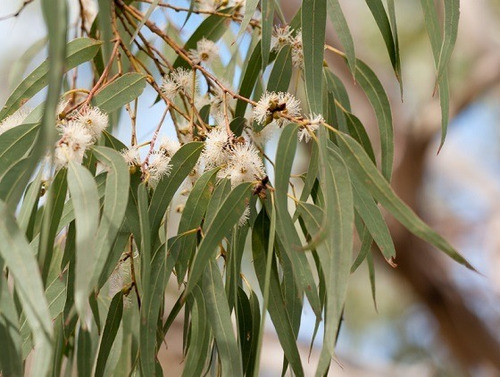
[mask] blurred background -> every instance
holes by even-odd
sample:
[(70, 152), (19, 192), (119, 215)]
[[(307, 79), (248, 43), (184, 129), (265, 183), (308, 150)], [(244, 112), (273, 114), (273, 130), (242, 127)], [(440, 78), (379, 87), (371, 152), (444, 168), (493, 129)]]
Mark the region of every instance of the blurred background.
[[(437, 154), (440, 135), (440, 119), (439, 100), (433, 96), (435, 80), (434, 64), (419, 2), (414, 0), (396, 1), (404, 86), (404, 102), (401, 101), (399, 86), (393, 75), (383, 40), (365, 2), (361, 0), (340, 0), (353, 34), (357, 55), (371, 66), (381, 79), (391, 100), (396, 138), (396, 156), (393, 186), (397, 193), (429, 223), (448, 239), (481, 273), (472, 273), (415, 238), (389, 218), (398, 254), (396, 268), (389, 267), (381, 258), (376, 265), (377, 311), (372, 300), (367, 268), (365, 263), (352, 275), (345, 312), (345, 317), (338, 343), (338, 361), (333, 363), (331, 376), (500, 376), (500, 58), (500, 0), (463, 0), (458, 38), (450, 68), (452, 118), (444, 148)], [(35, 0), (18, 16), (0, 21), (0, 104), (4, 102), (19, 81), (45, 58), (44, 41), (45, 30), (39, 3)], [(325, 52), (328, 63), (348, 88), (354, 112), (369, 129), (371, 136), (377, 138), (374, 115), (365, 97), (353, 81), (343, 62)], [(179, 321), (167, 336), (167, 347), (160, 352), (166, 376), (178, 376), (182, 367), (182, 325)], [(279, 344), (269, 321), (262, 361), (262, 376), (278, 376), (282, 365)], [(146, 91), (141, 100), (144, 111), (139, 110), (140, 142), (149, 138), (164, 109), (151, 107), (155, 93)], [(315, 369), (316, 352), (308, 358), (310, 340), (314, 325), (314, 315), (306, 307), (299, 337), (305, 365), (310, 367), (309, 376)], [(182, 25), (183, 18), (158, 9), (152, 16), (159, 25)], [(2, 0), (0, 7), (0, 17), (14, 13), (22, 6), (22, 0)], [(286, 17), (292, 17), (301, 1), (282, 0), (282, 7)], [(116, 131), (125, 142), (129, 136), (128, 123), (125, 118)], [(340, 47), (331, 28), (327, 33), (327, 43)], [(78, 9), (76, 1), (72, 9), (72, 19), (76, 20)], [(187, 1), (171, 1), (176, 5), (185, 6)], [(200, 22), (193, 15), (193, 26)], [(43, 92), (32, 101), (43, 99)]]

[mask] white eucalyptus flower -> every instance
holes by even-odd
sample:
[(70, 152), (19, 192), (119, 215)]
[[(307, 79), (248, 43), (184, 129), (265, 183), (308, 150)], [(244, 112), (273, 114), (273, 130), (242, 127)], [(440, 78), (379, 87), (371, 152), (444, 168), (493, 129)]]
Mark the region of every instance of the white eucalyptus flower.
[(108, 115), (100, 110), (98, 107), (90, 107), (85, 109), (79, 114), (77, 116), (75, 120), (86, 128), (91, 136), (96, 140), (106, 128), (108, 125)]
[(214, 60), (215, 57), (219, 55), (219, 50), (216, 44), (212, 41), (203, 37), (202, 39), (197, 42), (197, 49), (192, 49), (188, 52), (188, 56), (196, 63), (209, 63)]
[(293, 39), (292, 35), (293, 29), (290, 28), (289, 25), (281, 26), (276, 25), (273, 30), (271, 41), (271, 51), (277, 51), (286, 45), (290, 43)]
[(298, 117), (300, 114), (300, 103), (294, 96), (289, 93), (279, 92), (280, 93), (270, 92), (265, 92), (253, 110), (253, 118), (260, 124), (266, 126), (273, 123), (280, 127), (289, 123), (289, 120), (283, 118), (283, 115), (287, 115), (293, 117)]
[(230, 138), (225, 128), (221, 127), (214, 127), (209, 133), (205, 141), (205, 145), (201, 157), (205, 165), (205, 169), (211, 169), (222, 165), (226, 163), (228, 158), (227, 153), (227, 148), (230, 142)]
[(128, 149), (124, 149), (121, 151), (121, 155), (122, 155), (129, 166), (139, 166), (141, 165), (140, 154), (139, 149), (134, 146)]
[(219, 174), (220, 177), (226, 177), (230, 179), (232, 187), (234, 187), (243, 182), (250, 182), (264, 178), (265, 174), (264, 165), (257, 149), (252, 144), (246, 143), (236, 143), (232, 148), (229, 154), (229, 159), (227, 165)]
[(149, 178), (149, 182), (154, 188), (160, 180), (164, 177), (169, 175), (172, 167), (170, 163), (170, 158), (164, 154), (159, 152), (153, 152), (150, 156), (148, 166)]
[(319, 114), (311, 114), (304, 120), (307, 122), (305, 126), (301, 127), (298, 133), (298, 140), (300, 141), (309, 142), (311, 139), (311, 132), (315, 132), (324, 121), (323, 115)]
[(159, 151), (171, 157), (172, 156), (180, 149), (181, 145), (179, 141), (175, 139), (172, 139), (166, 136), (164, 136), (161, 141), (160, 145), (159, 146)]
[(56, 168), (66, 167), (70, 161), (80, 164), (82, 163), (85, 151), (89, 146), (93, 144), (93, 138), (86, 127), (79, 122), (72, 121), (61, 128), (62, 135), (60, 140), (56, 144), (54, 155)]
[(292, 62), (293, 66), (299, 68), (303, 68), (304, 59), (303, 50), (302, 36), (302, 32), (300, 29), (296, 34), (290, 41), (290, 43), (292, 47)]

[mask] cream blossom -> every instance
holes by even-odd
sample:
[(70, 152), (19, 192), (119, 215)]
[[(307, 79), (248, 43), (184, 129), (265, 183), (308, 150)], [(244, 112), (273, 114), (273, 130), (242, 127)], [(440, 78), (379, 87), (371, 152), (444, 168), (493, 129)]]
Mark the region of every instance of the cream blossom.
[(289, 93), (281, 92), (277, 93), (273, 92), (265, 92), (253, 110), (253, 116), (257, 123), (266, 126), (273, 123), (280, 127), (290, 122), (282, 116), (285, 115), (292, 117), (299, 117), (301, 109), (299, 101), (294, 96)]
[(154, 188), (162, 178), (169, 175), (172, 167), (170, 163), (170, 158), (163, 153), (159, 152), (153, 152), (150, 156), (148, 164), (149, 182)]
[(97, 107), (89, 107), (82, 110), (82, 112), (77, 115), (75, 120), (79, 123), (86, 128), (90, 135), (96, 140), (106, 128), (108, 125), (108, 121), (109, 119), (107, 114), (103, 112)]
[(300, 128), (298, 135), (298, 140), (300, 141), (309, 142), (311, 138), (311, 132), (314, 133), (324, 121), (324, 119), (322, 115), (318, 114), (310, 114), (305, 120), (306, 124)]
[(227, 148), (230, 144), (230, 137), (227, 132), (225, 128), (221, 127), (214, 127), (208, 134), (205, 141), (205, 145), (201, 157), (205, 165), (205, 168), (208, 169), (214, 168), (222, 165), (226, 163), (228, 157), (226, 151)]
[(217, 45), (213, 41), (203, 38), (197, 42), (197, 48), (189, 50), (188, 56), (196, 63), (209, 63), (214, 60), (215, 57), (218, 56), (219, 51)]

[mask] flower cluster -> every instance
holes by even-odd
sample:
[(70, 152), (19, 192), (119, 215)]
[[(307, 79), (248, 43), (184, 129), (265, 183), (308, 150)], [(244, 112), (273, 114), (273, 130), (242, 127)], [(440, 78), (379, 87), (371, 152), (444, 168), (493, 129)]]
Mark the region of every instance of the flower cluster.
[(197, 91), (197, 83), (196, 79), (193, 79), (194, 71), (180, 67), (171, 72), (169, 75), (164, 77), (161, 87), (162, 91), (169, 100), (173, 100), (177, 95), (181, 93), (190, 97), (191, 97), (193, 93)]
[(218, 56), (219, 51), (218, 48), (214, 42), (205, 38), (203, 38), (197, 42), (197, 49), (192, 49), (188, 52), (188, 56), (192, 59), (194, 63), (198, 64), (203, 62), (204, 63), (209, 63), (214, 60), (215, 57)]
[(70, 161), (81, 163), (87, 148), (95, 143), (108, 124), (108, 115), (104, 113), (96, 107), (86, 107), (67, 121), (62, 122), (58, 126), (61, 138), (56, 143), (54, 155), (56, 168), (61, 168), (67, 166)]
[(221, 127), (216, 127), (210, 131), (205, 141), (205, 146), (201, 156), (201, 160), (207, 170), (216, 167), (222, 167), (218, 174), (219, 178), (229, 178), (233, 187), (243, 182), (250, 182), (263, 179), (265, 176), (265, 171), (263, 163), (258, 151), (253, 144), (241, 138), (236, 139), (233, 135), (228, 135), (227, 131)]
[(283, 116), (298, 117), (301, 111), (299, 101), (294, 96), (289, 93), (279, 92), (280, 93), (270, 92), (266, 92), (258, 102), (253, 111), (254, 120), (258, 123), (265, 126), (275, 124), (280, 128), (290, 122)]
[(292, 62), (295, 67), (302, 68), (304, 59), (303, 52), (302, 37), (302, 33), (300, 29), (295, 32), (287, 25), (280, 27), (274, 27), (271, 43), (272, 50), (276, 51), (289, 44), (292, 48)]
[(131, 168), (135, 168), (142, 167), (144, 176), (146, 177), (150, 186), (155, 187), (162, 178), (169, 175), (172, 167), (170, 163), (172, 157), (180, 147), (179, 141), (171, 139), (167, 137), (163, 137), (158, 147), (158, 150), (150, 150), (149, 155), (144, 161), (144, 163), (141, 162), (140, 152), (137, 146), (134, 146), (128, 149), (124, 149), (121, 153), (125, 160)]

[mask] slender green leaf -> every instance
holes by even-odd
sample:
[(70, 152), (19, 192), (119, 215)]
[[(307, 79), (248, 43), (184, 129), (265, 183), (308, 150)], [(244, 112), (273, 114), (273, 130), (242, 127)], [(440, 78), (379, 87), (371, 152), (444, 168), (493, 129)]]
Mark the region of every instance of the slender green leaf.
[(242, 215), (244, 211), (251, 192), (251, 183), (242, 183), (233, 190), (231, 192), (222, 204), (219, 210), (208, 227), (204, 228), (205, 235), (199, 246), (198, 251), (193, 260), (186, 289), (184, 293), (185, 297), (191, 291), (198, 282), (202, 275), (208, 263), (215, 255), (216, 250), (219, 243), (223, 238), (238, 221)]
[(362, 61), (358, 59), (357, 64), (358, 74), (356, 75), (358, 82), (367, 96), (375, 112), (377, 120), (381, 146), (381, 153), (382, 157), (381, 162), (381, 169), (385, 178), (390, 181), (392, 173), (394, 154), (394, 139), (393, 130), (391, 109), (389, 101), (384, 89), (374, 72)]
[[(210, 199), (215, 183), (216, 175), (220, 168), (216, 168), (204, 173), (196, 182), (187, 200), (180, 220), (177, 235), (181, 234), (200, 227), (202, 221)], [(170, 254), (167, 258), (173, 258), (172, 262), (169, 261), (168, 264), (176, 265), (177, 278), (179, 283), (183, 280), (187, 269), (187, 264), (196, 248), (197, 240), (197, 232), (180, 238), (178, 246), (173, 249), (182, 252)], [(176, 262), (179, 257), (179, 263)]]
[(269, 60), (270, 51), (271, 47), (271, 40), (273, 27), (274, 5), (274, 0), (262, 0), (261, 3), (261, 26), (262, 30), (261, 39), (261, 50), (262, 62), (261, 60), (262, 67), (262, 71), (265, 71)]
[(151, 233), (154, 236), (158, 230), (163, 217), (168, 206), (173, 196), (183, 181), (193, 169), (203, 149), (203, 143), (197, 142), (192, 142), (181, 147), (174, 155), (171, 160), (172, 169), (169, 176), (161, 180), (157, 185), (149, 206)]
[(394, 192), (387, 181), (383, 177), (370, 160), (363, 148), (353, 139), (347, 135), (339, 134), (338, 138), (344, 159), (352, 172), (366, 187), (374, 198), (379, 202), (403, 225), (412, 233), (441, 250), (459, 263), (470, 269), (475, 270), (465, 258), (461, 255), (442, 237), (434, 231), (417, 216)]
[(46, 213), (43, 217), (42, 229), (40, 235), (40, 241), (38, 253), (38, 257), (39, 263), (42, 268), (42, 278), (45, 285), (48, 275), (50, 266), (52, 261), (54, 246), (54, 242), (61, 217), (66, 199), (67, 189), (67, 171), (63, 169), (58, 172), (54, 178), (47, 194), (48, 199), (45, 204), (44, 210)]
[(161, 306), (162, 308), (165, 286), (165, 270), (166, 264), (164, 248), (160, 248), (155, 253), (151, 261), (150, 269), (151, 269), (149, 284), (144, 287), (144, 293), (140, 316), (140, 335), (139, 339), (140, 353), (140, 365), (143, 376), (154, 376), (158, 375), (156, 368), (156, 353), (157, 347), (156, 342), (156, 338), (158, 327), (158, 319)]
[(2, 304), (0, 310), (0, 348), (3, 352), (0, 353), (0, 371), (6, 376), (23, 376), (23, 362), (21, 350), (21, 338), (19, 333), (18, 318), (14, 300), (9, 291), (6, 277), (2, 276), (0, 279), (2, 280), (0, 286), (0, 301)]
[(132, 101), (141, 95), (146, 85), (146, 78), (143, 74), (132, 72), (134, 73), (127, 73), (117, 79), (104, 87), (93, 97), (92, 103), (106, 113), (110, 113), (119, 109), (126, 104)]
[[(442, 128), (440, 146), (438, 152), (443, 145), (446, 137), (449, 118), (449, 88), (447, 66), (444, 61), (440, 59), (442, 49), (446, 44), (445, 50), (445, 54), (450, 54), (454, 43), (450, 46), (450, 41), (444, 42), (442, 34), (439, 26), (439, 22), (436, 8), (433, 0), (421, 0), (421, 5), (423, 10), (425, 23), (428, 35), (430, 40), (436, 68), (438, 72), (438, 79), (436, 83), (438, 85), (440, 102), (441, 104)], [(448, 22), (454, 18), (451, 16), (458, 17), (458, 13), (453, 12), (452, 8), (455, 7), (458, 1), (452, 0), (445, 6), (449, 9), (446, 15), (451, 18)], [(453, 31), (454, 25), (451, 24), (446, 27), (448, 31), (447, 38), (453, 38)], [(440, 64), (443, 65), (439, 72)]]
[(369, 232), (377, 244), (385, 259), (391, 263), (396, 254), (392, 238), (386, 223), (377, 205), (364, 185), (355, 177), (353, 177), (352, 182), (353, 191), (355, 200), (354, 203), (356, 210), (363, 220)]
[(355, 76), (356, 68), (356, 64), (355, 49), (354, 44), (350, 30), (346, 19), (343, 13), (342, 9), (340, 5), (339, 0), (328, 0), (327, 6), (328, 16), (332, 23), (336, 33), (341, 43), (344, 48), (349, 68), (353, 76)]
[(87, 316), (88, 299), (90, 292), (89, 282), (92, 276), (92, 271), (95, 254), (95, 241), (99, 220), (99, 207), (97, 187), (94, 179), (90, 172), (83, 167), (70, 161), (68, 172), (68, 186), (75, 214), (76, 226), (76, 264), (75, 291), (74, 295), (76, 308), (81, 320), (84, 321)]
[[(36, 213), (38, 201), (41, 194), (42, 175), (42, 171), (39, 171), (34, 180), (31, 182), (26, 191), (17, 219), (19, 226), (22, 231), (27, 234), (30, 222), (33, 218), (33, 214)], [(28, 240), (31, 238), (28, 236)]]
[[(49, 62), (45, 61), (23, 80), (11, 95), (4, 106), (0, 111), (0, 120), (14, 113), (19, 107), (42, 89), (48, 84), (48, 80)], [(66, 50), (66, 58), (64, 62), (64, 71), (69, 70), (93, 58), (99, 49), (101, 42), (87, 38), (78, 38), (68, 43)]]
[(226, 376), (243, 376), (242, 363), (240, 356), (239, 348), (233, 330), (230, 313), (222, 279), (216, 261), (212, 259), (207, 263), (203, 280), (203, 290), (206, 301), (207, 316), (213, 332), (222, 368), (221, 375)]
[[(269, 303), (267, 307), (278, 337), (286, 358), (297, 376), (305, 376), (300, 359), (300, 355), (297, 348), (296, 335), (293, 331), (290, 319), (286, 311), (283, 310), (285, 303), (281, 292), (278, 272), (274, 259), (272, 255), (272, 260), (269, 284)], [(259, 283), (261, 290), (265, 291), (266, 280), (267, 250), (268, 246), (270, 222), (264, 210), (262, 210), (255, 221), (252, 236), (252, 247), (254, 267)], [(253, 375), (258, 375), (259, 371), (256, 368)], [(256, 352), (261, 352), (258, 348)]]
[(0, 201), (0, 243), (0, 255), (5, 262), (5, 266), (9, 269), (9, 273), (13, 278), (16, 292), (18, 296), (28, 323), (32, 331), (35, 345), (39, 353), (37, 365), (42, 375), (48, 371), (52, 353), (51, 339), (53, 334), (52, 324), (47, 301), (45, 297), (42, 281), (36, 260), (22, 232), (18, 227), (15, 219), (4, 203)]
[(439, 83), (448, 66), (455, 44), (457, 38), (460, 13), (460, 0), (449, 0), (444, 2), (444, 26), (443, 37), (437, 65), (438, 73), (438, 81)]
[(105, 367), (118, 331), (121, 323), (123, 311), (123, 292), (120, 290), (113, 298), (110, 305), (101, 339), (96, 364), (94, 376), (99, 377), (104, 376)]
[(85, 377), (91, 377), (92, 369), (93, 358), (92, 351), (92, 341), (90, 332), (80, 327), (78, 332), (77, 347), (77, 360), (78, 376)]
[(207, 305), (205, 297), (200, 287), (196, 286), (193, 291), (194, 298), (190, 312), (191, 320), (189, 348), (186, 355), (185, 364), (182, 376), (186, 377), (203, 375), (203, 372), (206, 367), (208, 359), (210, 355), (210, 345), (212, 336), (207, 314), (206, 309)]
[(391, 23), (384, 7), (382, 0), (365, 0), (375, 20), (384, 40), (390, 59), (398, 81), (401, 81), (401, 71), (399, 53), (396, 45), (397, 41), (397, 32), (396, 28), (394, 6), (390, 7), (391, 11), (391, 18), (394, 18), (392, 25), (394, 30), (391, 29)]
[(259, 0), (247, 0), (249, 1), (245, 1), (245, 5), (244, 16), (242, 22), (241, 22), (239, 31), (237, 35), (236, 40), (237, 41), (246, 30), (256, 10), (259, 3)]
[[(255, 47), (249, 59), (242, 75), (242, 78), (239, 90), (239, 95), (246, 97), (250, 97), (253, 91), (259, 76), (260, 71), (262, 63), (261, 41)], [(247, 102), (242, 100), (238, 100), (236, 104), (235, 111), (235, 117), (243, 117), (247, 106)]]
[(323, 68), (323, 60), (327, 11), (327, 7), (326, 0), (304, 0), (302, 3), (302, 36), (303, 40), (304, 68), (304, 72), (306, 92), (310, 111), (317, 114), (322, 114), (323, 76), (322, 72)]
[(276, 228), (278, 236), (284, 247), (286, 253), (292, 264), (294, 275), (298, 285), (306, 294), (313, 309), (317, 316), (321, 316), (320, 303), (318, 294), (310, 266), (305, 253), (301, 250), (301, 242), (289, 213), (287, 205), (287, 195), (290, 175), (297, 144), (297, 139), (296, 135), (298, 126), (294, 125), (289, 125), (284, 129), (280, 138), (276, 155), (276, 199), (277, 221)]
[(136, 27), (136, 29), (132, 35), (130, 45), (133, 42), (139, 33), (141, 28), (143, 27), (145, 23), (151, 16), (153, 12), (158, 5), (160, 1), (161, 0), (153, 0), (145, 13), (143, 18)]
[(123, 221), (128, 201), (130, 178), (128, 166), (121, 155), (117, 152), (107, 147), (95, 147), (93, 150), (94, 156), (105, 165), (108, 171), (106, 178), (106, 187), (104, 195), (104, 201), (100, 223), (97, 232), (95, 244), (95, 254), (92, 278), (88, 287), (92, 290), (96, 284), (103, 270), (104, 266)]
[(401, 59), (400, 54), (399, 39), (397, 29), (396, 13), (395, 8), (395, 4), (394, 0), (387, 0), (388, 14), (389, 19), (392, 31), (394, 41), (395, 53), (396, 62), (395, 69), (396, 76), (400, 84), (401, 99), (403, 102), (403, 96), (404, 92), (403, 87), (403, 82), (401, 70)]
[(273, 69), (271, 71), (268, 81), (267, 87), (267, 91), (282, 92), (286, 92), (289, 86), (292, 73), (292, 50), (290, 46), (284, 46), (279, 52), (274, 63)]

